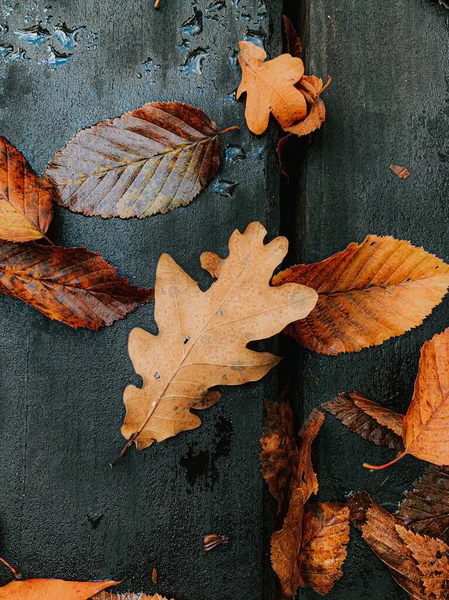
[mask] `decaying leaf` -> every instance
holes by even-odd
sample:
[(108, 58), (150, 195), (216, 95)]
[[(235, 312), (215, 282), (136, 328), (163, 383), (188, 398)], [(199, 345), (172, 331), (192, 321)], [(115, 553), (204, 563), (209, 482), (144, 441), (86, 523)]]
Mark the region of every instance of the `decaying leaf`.
[(394, 579), (407, 593), (413, 600), (429, 600), (423, 587), (421, 574), (411, 552), (397, 531), (397, 526), (403, 525), (401, 521), (376, 503), (373, 502), (366, 512), (366, 521), (362, 527), (363, 538), (380, 559), (385, 563)]
[(105, 217), (142, 218), (159, 213), (165, 213), (178, 207), (187, 205), (205, 188), (215, 175), (220, 165), (221, 145), (217, 126), (202, 110), (177, 102), (163, 103), (151, 102), (139, 109), (81, 131), (55, 156), (49, 165), (46, 174), (58, 188), (60, 195), (59, 203), (75, 212)]
[(272, 336), (293, 320), (306, 316), (316, 303), (316, 292), (304, 286), (288, 285), (279, 289), (269, 286), (272, 271), (286, 254), (288, 242), (281, 236), (264, 246), (265, 228), (259, 223), (251, 223), (243, 234), (235, 230), (229, 241), (229, 255), (225, 260), (212, 253), (204, 253), (201, 257), (201, 264), (216, 280), (205, 293), (167, 254), (161, 256), (157, 269), (155, 289), (155, 317), (159, 332), (157, 336), (136, 328), (130, 333), (129, 352), (136, 372), (143, 377), (143, 387), (128, 386), (123, 394), (127, 411), (122, 433), (128, 441), (121, 455), (134, 441), (139, 450), (184, 431), (198, 427), (202, 421), (190, 410), (207, 408), (217, 402), (219, 394), (206, 395), (209, 388), (218, 385), (236, 385), (262, 378), (281, 359), (268, 353), (256, 352), (247, 348), (248, 342)]
[(440, 538), (445, 542), (449, 544), (449, 468), (431, 465), (423, 478), (414, 483), (414, 489), (405, 493), (405, 498), (400, 506), (396, 516), (417, 533)]
[(364, 439), (372, 442), (379, 446), (385, 446), (403, 452), (402, 431), (402, 424), (404, 416), (387, 409), (373, 402), (358, 392), (353, 392), (349, 394), (343, 393), (321, 406), (336, 417), (354, 433), (358, 434)]
[(392, 164), (391, 163), (390, 168), (398, 177), (402, 179), (407, 179), (410, 175), (410, 171), (406, 168)]
[(293, 427), (293, 415), (289, 402), (277, 402), (267, 401), (266, 405), (267, 415), (265, 422), (264, 435), (261, 440), (262, 450), (260, 457), (262, 468), (262, 474), (268, 485), (271, 493), (278, 502), (278, 513), (279, 513), (289, 492), (291, 480), (297, 467), (298, 455), (295, 434)]
[(42, 246), (32, 242), (21, 244), (2, 242), (0, 246), (0, 293), (19, 299), (37, 309), (50, 318), (61, 321), (72, 327), (84, 327), (96, 330), (124, 317), (153, 298), (153, 290), (146, 290), (129, 285), (127, 280), (117, 275), (115, 268), (106, 262), (100, 254), (89, 252), (83, 248), (70, 249), (54, 246)]
[(289, 325), (285, 331), (305, 347), (324, 354), (336, 355), (342, 352), (355, 352), (367, 347), (378, 345), (390, 338), (401, 334), (421, 324), (424, 319), (443, 298), (449, 285), (449, 266), (433, 255), (413, 246), (409, 242), (392, 238), (368, 235), (361, 244), (352, 243), (343, 251), (321, 262), (309, 265), (296, 265), (276, 275), (273, 279), (274, 286), (294, 281), (317, 289), (319, 299), (315, 308), (306, 319)]
[(407, 547), (411, 552), (418, 566), (419, 571), (422, 573), (422, 579), (426, 593), (425, 597), (429, 599), (444, 600), (448, 598), (449, 582), (449, 547), (442, 540), (420, 535), (411, 531), (400, 525), (396, 525), (396, 530)]
[(327, 502), (325, 503), (309, 504), (304, 515), (303, 526), (303, 538), (299, 561), (299, 568), (301, 579), (301, 586), (311, 588), (320, 595), (327, 595), (337, 581), (343, 577), (342, 567), (347, 555), (346, 545), (349, 540), (350, 527), (349, 522), (349, 510), (348, 506)]
[(0, 239), (16, 242), (24, 242), (44, 238), (52, 218), (53, 201), (56, 195), (53, 187), (49, 182), (38, 178), (23, 155), (7, 141), (4, 137), (0, 137)]
[(415, 382), (413, 397), (403, 423), (403, 438), (405, 450), (392, 461), (381, 466), (364, 465), (368, 468), (379, 470), (395, 463), (405, 455), (410, 454), (420, 459), (439, 465), (449, 465), (449, 429), (447, 425), (449, 417), (449, 327), (443, 333), (436, 335), (422, 346), (417, 378)]
[(107, 592), (102, 592), (94, 596), (93, 600), (168, 600), (168, 599), (158, 594), (152, 595), (141, 594), (135, 593), (129, 593), (115, 594)]
[(279, 578), (283, 595), (289, 598), (295, 596), (297, 590), (301, 584), (301, 576), (299, 560), (303, 537), (303, 521), (305, 506), (310, 497), (318, 492), (318, 480), (313, 468), (311, 457), (311, 451), (312, 443), (318, 433), (324, 419), (324, 414), (314, 409), (300, 431), (301, 445), (299, 450), (297, 470), (291, 485), (290, 501), (288, 511), (284, 521), (282, 529), (274, 533), (271, 538), (271, 558), (272, 566)]
[(293, 85), (300, 80), (304, 74), (304, 65), (301, 59), (284, 54), (265, 62), (267, 56), (265, 50), (250, 42), (239, 42), (240, 53), (238, 61), (242, 69), (242, 79), (236, 94), (237, 100), (243, 92), (247, 93), (245, 116), (248, 127), (254, 134), (260, 134), (264, 132), (268, 125), (271, 112), (282, 127), (287, 127), (300, 120), (304, 119), (307, 114), (307, 105), (303, 94)]
[(286, 42), (286, 52), (292, 56), (302, 59), (303, 57), (303, 50), (301, 41), (290, 19), (285, 15), (283, 15), (283, 19)]

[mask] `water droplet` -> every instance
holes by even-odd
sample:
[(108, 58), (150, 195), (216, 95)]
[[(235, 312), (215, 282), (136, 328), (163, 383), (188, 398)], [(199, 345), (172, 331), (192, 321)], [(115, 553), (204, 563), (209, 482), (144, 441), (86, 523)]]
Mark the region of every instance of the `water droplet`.
[(142, 78), (142, 74), (141, 73), (137, 73), (136, 76), (137, 78), (141, 79)]
[(232, 68), (236, 68), (237, 64), (238, 54), (239, 56), (239, 51), (235, 49), (233, 52), (233, 53), (229, 58), (230, 63)]
[(37, 46), (42, 46), (43, 43), (47, 41), (51, 38), (50, 32), (46, 29), (42, 27), (41, 22), (28, 28), (20, 29), (14, 32), (21, 41), (27, 43)]
[(74, 48), (78, 45), (78, 35), (82, 32), (86, 32), (86, 27), (78, 27), (71, 29), (64, 23), (61, 24), (58, 24), (55, 28), (53, 35), (57, 40), (62, 47), (66, 52), (73, 52)]
[(6, 44), (1, 44), (0, 47), (0, 57), (6, 57), (11, 53), (12, 53), (14, 49), (12, 45)]
[(258, 146), (250, 152), (249, 152), (248, 156), (253, 159), (260, 160), (262, 159), (262, 156), (264, 148), (263, 146)]
[(160, 373), (156, 371), (154, 374), (154, 378), (158, 381), (161, 381), (161, 377)]
[(213, 191), (214, 191), (222, 196), (229, 198), (233, 198), (235, 190), (240, 183), (234, 182), (230, 182), (221, 180), (215, 183), (213, 187)]
[(203, 30), (203, 14), (201, 10), (194, 8), (194, 13), (192, 17), (191, 17), (177, 28), (190, 37), (200, 34)]
[(248, 28), (245, 35), (244, 40), (245, 41), (251, 42), (255, 44), (264, 49), (264, 38), (265, 36), (263, 31)]
[(51, 46), (47, 48), (49, 55), (48, 59), (42, 61), (42, 64), (46, 64), (50, 66), (55, 68), (60, 67), (66, 64), (72, 60), (72, 54), (65, 54), (61, 53)]
[(189, 51), (189, 46), (187, 41), (184, 41), (183, 44), (176, 46), (177, 49), (184, 53), (190, 52)]
[(205, 19), (211, 21), (218, 22), (219, 18), (219, 11), (220, 11), (226, 8), (226, 4), (225, 0), (214, 0), (208, 7), (205, 12)]
[(183, 75), (201, 75), (203, 67), (203, 62), (208, 53), (206, 49), (198, 48), (188, 54), (185, 64), (179, 68), (179, 69)]
[(240, 14), (240, 20), (244, 22), (247, 22), (251, 20), (251, 15), (247, 13), (244, 13)]
[(9, 29), (9, 28), (7, 24), (0, 24), (0, 35), (4, 35), (4, 34), (8, 33)]
[(264, 0), (259, 0), (258, 8), (257, 10), (258, 20), (261, 20), (266, 17), (267, 13), (267, 9)]
[(246, 153), (242, 146), (235, 145), (229, 144), (225, 150), (226, 163), (230, 165), (236, 162), (244, 160), (246, 157)]

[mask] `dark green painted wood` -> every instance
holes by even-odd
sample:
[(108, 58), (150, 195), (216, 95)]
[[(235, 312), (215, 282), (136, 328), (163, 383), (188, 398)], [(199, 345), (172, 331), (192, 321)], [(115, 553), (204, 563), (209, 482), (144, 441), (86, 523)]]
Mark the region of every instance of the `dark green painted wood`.
[[(324, 258), (371, 233), (407, 239), (444, 259), (449, 260), (449, 161), (449, 48), (448, 11), (430, 0), (379, 0), (363, 4), (356, 0), (321, 0), (317, 2), (303, 2), (301, 25), (306, 48), (306, 71), (322, 76), (333, 75), (333, 83), (324, 96), (329, 116), (321, 132), (314, 136), (301, 165), (296, 221), (293, 226), (292, 205), (284, 210), (283, 229), (295, 240), (290, 262), (313, 262)], [(418, 364), (419, 350), (424, 341), (449, 326), (449, 301), (447, 297), (421, 327), (378, 348), (367, 349), (358, 354), (326, 357), (300, 350), (292, 366), (296, 374), (297, 407), (302, 416), (342, 391), (358, 390), (396, 411), (405, 411), (410, 400)], [(315, 447), (321, 489), (319, 498), (343, 500), (348, 492), (363, 488), (388, 509), (394, 511), (404, 492), (425, 469), (426, 464), (410, 457), (388, 470), (372, 474), (362, 467), (363, 460), (380, 465), (393, 457), (392, 451), (378, 448), (357, 438), (329, 414)], [(398, 600), (406, 597), (374, 554), (365, 546), (358, 533), (353, 532), (344, 578), (327, 597), (331, 600)], [(408, 167), (411, 177), (403, 182), (389, 170), (390, 163)], [(309, 599), (318, 597), (311, 591), (301, 591), (300, 598)], [(294, 345), (287, 343), (284, 350), (294, 352)]]
[[(258, 460), (264, 398), (274, 394), (275, 373), (258, 384), (225, 390), (220, 404), (202, 414), (203, 427), (140, 453), (134, 450), (112, 471), (108, 465), (124, 444), (119, 430), (123, 417), (122, 393), (125, 386), (136, 379), (127, 354), (127, 338), (132, 327), (139, 326), (155, 331), (151, 308), (145, 308), (99, 333), (72, 330), (7, 297), (0, 297), (0, 471), (0, 553), (16, 565), (25, 576), (77, 578), (127, 578), (120, 590), (159, 592), (179, 600), (231, 599), (237, 596), (258, 600), (275, 584), (272, 576), (264, 583), (263, 570), (264, 487)], [(79, 129), (138, 107), (150, 100), (181, 100), (201, 107), (221, 128), (243, 124), (244, 105), (229, 98), (241, 78), (234, 62), (238, 42), (249, 30), (259, 29), (272, 54), (280, 52), (280, 5), (269, 0), (266, 11), (258, 0), (225, 1), (225, 9), (206, 12), (212, 1), (162, 0), (160, 11), (154, 11), (151, 0), (58, 0), (51, 3), (54, 16), (49, 29), (64, 21), (69, 27), (84, 26), (70, 62), (56, 68), (38, 63), (50, 57), (46, 48), (18, 42), (14, 32), (45, 17), (45, 3), (0, 1), (0, 21), (10, 27), (1, 40), (24, 48), (30, 60), (1, 62), (1, 132), (26, 155), (40, 173), (51, 158)], [(214, 183), (189, 207), (149, 219), (124, 221), (87, 218), (58, 208), (49, 235), (55, 242), (70, 246), (84, 245), (103, 254), (123, 274), (144, 287), (153, 285), (157, 259), (166, 251), (205, 286), (209, 282), (198, 261), (204, 249), (226, 254), (228, 237), (236, 226), (243, 230), (249, 222), (260, 219), (274, 236), (279, 227), (279, 180), (273, 133), (257, 139), (245, 127), (223, 139), (224, 148), (231, 144), (242, 146), (247, 158), (229, 165), (224, 162), (217, 179), (239, 183), (231, 199), (213, 191)], [(186, 59), (181, 38), (186, 38), (191, 52), (203, 48), (202, 72), (190, 75), (180, 70)], [(204, 533), (226, 533), (232, 538), (228, 548), (205, 554), (201, 546)], [(179, 29), (196, 11), (202, 11), (202, 31), (191, 36)], [(148, 78), (142, 65), (150, 57), (156, 67)], [(159, 571), (159, 584), (150, 583), (153, 566)], [(2, 568), (0, 582), (7, 582), (8, 575)]]

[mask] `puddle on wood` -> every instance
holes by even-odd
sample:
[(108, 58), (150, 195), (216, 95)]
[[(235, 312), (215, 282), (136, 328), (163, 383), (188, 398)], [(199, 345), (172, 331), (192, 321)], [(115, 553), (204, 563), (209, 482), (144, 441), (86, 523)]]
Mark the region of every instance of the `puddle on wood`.
[(182, 75), (189, 76), (194, 76), (201, 75), (203, 70), (203, 66), (204, 60), (208, 55), (208, 49), (202, 48), (198, 48), (188, 53), (185, 64), (179, 67), (179, 69)]

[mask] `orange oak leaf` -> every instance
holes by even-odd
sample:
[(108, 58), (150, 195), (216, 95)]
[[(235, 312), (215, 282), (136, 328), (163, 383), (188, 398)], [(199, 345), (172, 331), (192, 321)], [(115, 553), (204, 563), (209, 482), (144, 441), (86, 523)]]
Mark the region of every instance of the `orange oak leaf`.
[(421, 573), (411, 551), (398, 533), (397, 527), (403, 525), (401, 521), (376, 503), (372, 502), (365, 515), (365, 523), (361, 526), (363, 538), (379, 558), (388, 568), (393, 578), (407, 593), (413, 600), (430, 600), (424, 589)]
[(0, 239), (16, 242), (24, 242), (44, 238), (52, 218), (53, 201), (56, 195), (54, 188), (49, 182), (38, 178), (22, 154), (3, 137), (0, 137)]
[(321, 595), (326, 595), (333, 587), (335, 582), (343, 577), (342, 565), (347, 555), (346, 545), (349, 540), (350, 527), (349, 522), (349, 506), (326, 502), (325, 503), (309, 504), (305, 512), (303, 523), (303, 537), (301, 550), (299, 558), (299, 568), (302, 587), (309, 587)]
[(292, 478), (297, 467), (298, 455), (295, 434), (293, 427), (293, 415), (289, 402), (278, 402), (266, 401), (267, 416), (265, 422), (264, 435), (261, 440), (262, 450), (260, 457), (262, 468), (262, 474), (268, 485), (271, 493), (278, 502), (278, 514), (284, 504), (284, 500), (289, 491)]
[(294, 85), (304, 74), (304, 65), (301, 59), (284, 54), (265, 62), (267, 56), (265, 50), (250, 42), (239, 41), (240, 54), (238, 60), (242, 70), (242, 79), (236, 94), (238, 100), (243, 92), (247, 93), (245, 116), (248, 127), (254, 134), (260, 134), (264, 132), (268, 125), (271, 112), (282, 127), (287, 127), (300, 120), (304, 119), (307, 114), (307, 105), (303, 94)]
[(318, 492), (318, 480), (313, 468), (311, 457), (311, 451), (312, 443), (319, 431), (324, 419), (324, 414), (314, 409), (304, 424), (299, 433), (301, 440), (301, 445), (299, 450), (297, 470), (291, 485), (291, 496), (288, 511), (281, 530), (274, 532), (271, 538), (271, 558), (272, 566), (279, 578), (283, 595), (290, 598), (296, 595), (297, 590), (301, 584), (300, 563), (299, 559), (303, 537), (303, 521), (305, 506), (310, 497)]
[(266, 229), (258, 222), (249, 225), (242, 235), (237, 229), (231, 236), (229, 243), (229, 255), (225, 260), (212, 253), (204, 253), (201, 257), (201, 264), (216, 280), (205, 293), (167, 254), (161, 256), (157, 269), (155, 289), (155, 318), (159, 332), (157, 336), (136, 328), (130, 333), (129, 352), (135, 371), (143, 377), (143, 387), (128, 386), (123, 394), (127, 413), (121, 432), (128, 441), (120, 457), (134, 441), (138, 449), (146, 448), (156, 441), (162, 441), (181, 432), (199, 427), (201, 420), (190, 410), (207, 408), (218, 400), (218, 393), (207, 395), (209, 388), (218, 385), (237, 385), (262, 378), (280, 359), (272, 354), (250, 350), (246, 347), (250, 341), (263, 339), (279, 332), (287, 323), (307, 315), (316, 303), (316, 291), (304, 286), (289, 284), (278, 289), (269, 285), (272, 272), (287, 253), (288, 241), (281, 236), (264, 246)]
[(318, 291), (319, 299), (315, 308), (306, 319), (290, 324), (285, 331), (305, 347), (327, 355), (336, 355), (342, 352), (356, 352), (368, 347), (382, 344), (385, 340), (403, 333), (421, 324), (445, 295), (449, 284), (449, 266), (435, 256), (413, 246), (409, 242), (388, 237), (368, 235), (361, 244), (352, 243), (344, 250), (321, 262), (309, 265), (296, 265), (276, 275), (273, 279), (273, 285), (295, 282), (312, 287)]
[(359, 435), (364, 439), (372, 442), (379, 446), (385, 446), (400, 451), (404, 449), (402, 438), (402, 424), (404, 416), (379, 405), (357, 392), (353, 392), (349, 394), (342, 393), (332, 400), (322, 405), (324, 409), (331, 413), (353, 432)]
[[(46, 177), (53, 181), (60, 193), (59, 203), (75, 212), (81, 212), (88, 216), (97, 215), (107, 218), (114, 217), (127, 218), (134, 217), (143, 218), (159, 213), (164, 213), (188, 204), (205, 188), (215, 175), (220, 165), (221, 151), (220, 134), (215, 123), (202, 111), (189, 105), (176, 102), (163, 103), (151, 102), (139, 109), (81, 131), (53, 158), (46, 171)], [(239, 128), (232, 127), (220, 133)]]
[(49, 318), (61, 321), (72, 327), (84, 327), (95, 330), (121, 319), (153, 298), (153, 290), (146, 290), (129, 285), (127, 280), (117, 275), (115, 268), (106, 262), (100, 254), (90, 252), (83, 248), (70, 249), (56, 246), (42, 246), (32, 242), (21, 244), (6, 242), (0, 244), (0, 293), (19, 299), (37, 309)]
[(429, 341), (425, 342), (421, 350), (418, 373), (415, 383), (412, 401), (404, 418), (403, 427), (403, 438), (405, 450), (392, 461), (379, 467), (365, 464), (367, 468), (378, 470), (394, 464), (404, 456), (408, 454), (437, 465), (449, 465), (449, 429), (447, 425), (449, 417), (449, 328), (442, 333), (436, 335)]
[(408, 526), (412, 528), (416, 533), (425, 534), (431, 537), (440, 537), (444, 542), (449, 543), (449, 468), (431, 465), (421, 479), (415, 482), (413, 490), (405, 492), (405, 498), (398, 509), (396, 516)]
[(396, 525), (396, 530), (412, 554), (417, 563), (419, 571), (422, 573), (422, 578), (426, 593), (426, 598), (438, 600), (446, 600), (448, 597), (449, 575), (449, 546), (445, 544), (442, 540), (428, 537), (413, 532), (400, 525)]

